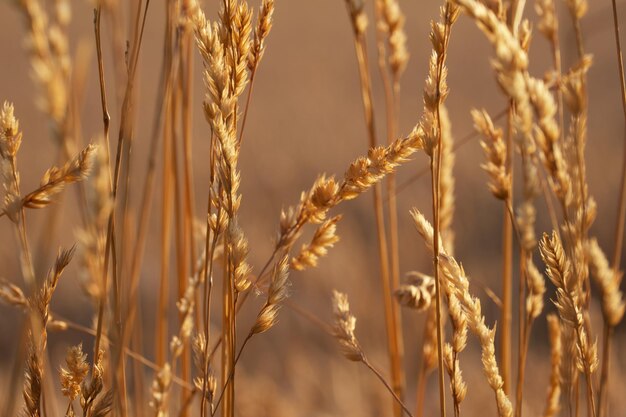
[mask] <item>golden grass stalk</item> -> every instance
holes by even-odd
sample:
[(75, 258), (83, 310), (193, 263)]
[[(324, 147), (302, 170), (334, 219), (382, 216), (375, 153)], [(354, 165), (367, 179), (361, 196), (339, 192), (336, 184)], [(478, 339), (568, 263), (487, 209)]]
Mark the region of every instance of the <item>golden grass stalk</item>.
[[(111, 177), (111, 195), (113, 207), (108, 220), (103, 269), (104, 283), (103, 288), (107, 288), (109, 265), (112, 271), (112, 301), (115, 325), (114, 329), (119, 338), (123, 340), (124, 326), (122, 319), (122, 287), (124, 283), (120, 282), (119, 274), (122, 270), (123, 262), (118, 263), (118, 258), (116, 236), (116, 216), (121, 216), (123, 220), (120, 235), (125, 236), (126, 226), (129, 220), (127, 203), (129, 190), (130, 158), (131, 147), (134, 135), (133, 129), (136, 74), (149, 4), (139, 1), (136, 5), (134, 12), (132, 41), (129, 42), (126, 71), (126, 82), (123, 92), (123, 99), (121, 107), (117, 147), (115, 161)], [(117, 402), (117, 406), (122, 416), (126, 416), (125, 364), (123, 352), (124, 346), (120, 343), (112, 353), (114, 373), (113, 397)], [(98, 327), (94, 351), (99, 352), (102, 335), (102, 322), (104, 318), (105, 299), (103, 297), (98, 312)], [(126, 187), (122, 187), (123, 195), (118, 195), (121, 176), (126, 183)], [(106, 100), (101, 96), (106, 129)], [(104, 90), (101, 82), (101, 95)]]
[[(285, 255), (275, 264), (272, 273), (272, 279), (267, 294), (267, 298), (265, 303), (259, 312), (254, 323), (247, 336), (242, 343), (240, 348), (234, 360), (232, 369), (225, 380), (224, 385), (214, 407), (216, 411), (226, 391), (234, 376), (235, 371), (235, 367), (239, 360), (246, 345), (253, 336), (267, 331), (277, 323), (277, 316), (281, 305), (287, 297), (289, 284), (288, 277), (289, 268), (288, 257)], [(215, 411), (211, 414), (214, 415)]]
[[(238, 293), (246, 290), (250, 284), (247, 278), (250, 270), (246, 260), (247, 252), (247, 241), (238, 225), (237, 216), (240, 199), (238, 194), (239, 174), (237, 167), (239, 151), (239, 140), (237, 136), (237, 101), (248, 83), (248, 59), (252, 47), (251, 32), (252, 12), (246, 4), (227, 1), (220, 11), (220, 22), (212, 24), (207, 21), (200, 9), (196, 7), (193, 14), (197, 43), (205, 64), (205, 82), (207, 93), (204, 105), (205, 116), (216, 138), (219, 151), (216, 159), (221, 203), (227, 219), (226, 233), (224, 237), (225, 256), (224, 261), (225, 271), (224, 278), (222, 339), (225, 343), (222, 352), (222, 380), (231, 380), (230, 374), (234, 375), (235, 357), (235, 317), (237, 297)], [(226, 395), (222, 415), (227, 416), (234, 415), (234, 383), (225, 385)]]
[(183, 355), (184, 349), (191, 337), (194, 326), (194, 313), (196, 306), (195, 302), (196, 296), (200, 283), (199, 272), (189, 277), (183, 296), (177, 301), (177, 307), (181, 317), (180, 326), (176, 334), (171, 337), (169, 345), (170, 358), (164, 365), (160, 367), (153, 381), (151, 390), (152, 396), (151, 404), (155, 411), (157, 416), (164, 416), (168, 414), (169, 400), (169, 394), (173, 378), (172, 375), (176, 375), (176, 368), (178, 360)]
[[(381, 185), (375, 185), (373, 198), (377, 232), (380, 268), (380, 276), (383, 294), (388, 349), (393, 388), (397, 396), (402, 398), (404, 387), (403, 354), (403, 346), (399, 313), (397, 307), (393, 302), (392, 287), (394, 278), (391, 274), (388, 244), (385, 226), (382, 196), (382, 189)], [(360, 80), (361, 91), (366, 127), (369, 139), (369, 146), (372, 150), (377, 144), (375, 121), (372, 92), (371, 78), (365, 33), (367, 25), (367, 17), (364, 10), (364, 5), (363, 1), (346, 0), (346, 4), (349, 13), (352, 26)], [(394, 414), (399, 417), (403, 411), (394, 403)], [(397, 239), (397, 233), (393, 236)], [(398, 281), (397, 275), (394, 280)]]
[[(620, 194), (614, 241), (614, 250), (612, 260), (612, 266), (615, 282), (620, 278), (620, 262), (623, 243), (624, 225), (626, 222), (626, 139), (623, 148), (623, 153), (622, 170)], [(612, 327), (605, 322), (603, 340), (603, 348), (601, 377), (599, 390), (598, 409), (598, 416), (601, 417), (605, 414), (606, 399), (609, 381), (610, 357), (611, 343), (613, 331)], [(626, 129), (626, 77), (624, 71), (623, 57), (620, 36), (620, 31), (617, 6), (616, 1), (612, 0), (612, 11), (614, 32), (616, 47), (616, 55), (618, 62), (618, 70), (620, 81), (621, 102), (625, 129)]]
[[(451, 255), (446, 254), (440, 243), (438, 246), (441, 269), (445, 279), (442, 286), (443, 290), (456, 296), (462, 308), (461, 313), (464, 317), (469, 327), (478, 337), (481, 345), (483, 369), (489, 384), (495, 394), (499, 417), (509, 417), (513, 415), (513, 409), (510, 401), (503, 389), (503, 380), (495, 356), (495, 329), (491, 329), (485, 324), (481, 309), (481, 303), (479, 299), (472, 296), (469, 290), (469, 281), (462, 268)], [(418, 231), (429, 250), (435, 251), (434, 242), (441, 239), (440, 235), (436, 240), (433, 228), (430, 224), (418, 210), (414, 209), (411, 213)]]
[(487, 162), (480, 166), (486, 171), (489, 177), (490, 181), (488, 185), (491, 192), (498, 200), (507, 200), (511, 193), (512, 183), (512, 175), (507, 164), (507, 146), (504, 140), (502, 129), (495, 127), (488, 113), (484, 110), (472, 110), (471, 114), (473, 119), (476, 130), (482, 134), (485, 139), (481, 143)]
[(17, 156), (22, 140), (22, 133), (19, 129), (19, 122), (14, 113), (14, 106), (5, 101), (0, 112), (0, 173), (5, 193), (1, 212), (7, 214), (15, 226), (14, 229), (20, 245), (20, 264), (24, 280), (32, 295), (36, 290), (35, 273), (33, 267), (26, 231), (25, 218), (25, 212), (21, 203), (20, 182), (20, 177), (17, 166)]
[(241, 144), (249, 110), (254, 84), (256, 73), (261, 60), (263, 58), (266, 46), (265, 41), (270, 32), (273, 24), (274, 0), (263, 0), (257, 19), (257, 24), (254, 31), (253, 41), (248, 58), (248, 69), (250, 72), (250, 79), (248, 91), (240, 129), (238, 143)]
[[(442, 219), (447, 217), (449, 223), (451, 209), (451, 196), (444, 200), (442, 174), (443, 166), (451, 166), (448, 162), (444, 165), (444, 155), (449, 158), (450, 154), (445, 150), (451, 148), (450, 125), (446, 109), (443, 105), (448, 93), (446, 59), (451, 27), (458, 17), (459, 8), (447, 1), (440, 11), (441, 22), (431, 22), (430, 38), (433, 48), (429, 63), (429, 72), (423, 94), (424, 110), (420, 124), (424, 132), (425, 152), (430, 157), (432, 204), (434, 223), (434, 236), (440, 236), (443, 224)], [(444, 354), (441, 299), (442, 295), (438, 255), (433, 255), (435, 287), (435, 304), (437, 325), (440, 413), (445, 417)], [(432, 242), (435, 254), (442, 250), (441, 243), (438, 239)], [(449, 183), (446, 189), (451, 190)], [(455, 412), (459, 409), (455, 406)], [(451, 175), (445, 177), (451, 178)]]
[(50, 17), (39, 0), (20, 0), (19, 5), (29, 24), (28, 47), (32, 63), (34, 78), (44, 88), (44, 95), (38, 99), (38, 104), (51, 118), (55, 124), (56, 133), (59, 140), (63, 140), (64, 130), (70, 127), (66, 124), (66, 118), (70, 93), (68, 89), (71, 66), (71, 61), (69, 53), (69, 45), (66, 30), (71, 18), (70, 7), (67, 1), (60, 2), (50, 23)]
[(555, 314), (549, 314), (547, 318), (551, 351), (551, 368), (550, 381), (545, 408), (543, 414), (544, 417), (550, 417), (558, 415), (560, 408), (561, 380), (561, 374), (560, 374), (563, 352), (561, 330), (561, 325), (558, 318)]
[(576, 333), (576, 344), (577, 350), (576, 361), (578, 368), (584, 372), (587, 384), (587, 395), (592, 415), (596, 415), (595, 401), (592, 375), (597, 367), (597, 348), (595, 343), (591, 344), (583, 319), (581, 301), (578, 287), (580, 283), (572, 273), (571, 261), (566, 258), (560, 239), (554, 231), (552, 236), (544, 235), (540, 244), (541, 254), (547, 267), (546, 271), (548, 276), (557, 288), (557, 299), (555, 303), (562, 321)]
[(347, 295), (333, 289), (333, 313), (335, 321), (334, 330), (334, 334), (341, 347), (342, 354), (349, 360), (356, 362), (361, 362), (370, 369), (385, 386), (399, 406), (411, 417), (413, 416), (392, 388), (376, 368), (370, 363), (362, 349), (355, 335), (356, 323), (356, 318), (351, 314)]
[[(486, 111), (472, 110), (472, 116), (475, 127), (486, 138), (481, 143), (487, 162), (481, 165), (490, 177), (489, 188), (494, 197), (503, 201), (504, 209), (502, 251), (503, 252), (502, 297), (503, 304), (501, 316), (501, 360), (505, 392), (508, 392), (511, 346), (511, 315), (512, 305), (511, 301), (512, 291), (512, 220), (508, 210), (512, 205), (512, 176), (511, 167), (512, 145), (512, 128), (508, 129), (507, 141), (505, 142), (501, 128), (496, 129), (490, 117)], [(512, 123), (513, 108), (511, 107), (509, 113), (509, 127)], [(523, 293), (520, 289), (520, 299)]]
[(43, 176), (39, 187), (25, 196), (22, 201), (23, 206), (29, 208), (43, 208), (50, 204), (53, 196), (61, 192), (67, 184), (71, 184), (82, 180), (89, 174), (92, 164), (92, 158), (96, 149), (96, 145), (90, 144), (70, 161), (60, 168), (53, 167), (47, 170)]
[(438, 363), (437, 352), (437, 336), (436, 317), (435, 304), (431, 303), (426, 316), (423, 333), (422, 356), (422, 361), (418, 376), (416, 402), (416, 411), (415, 416), (422, 417), (425, 403), (425, 394), (428, 375), (436, 368)]
[[(400, 98), (400, 78), (406, 67), (409, 55), (406, 46), (406, 35), (404, 29), (404, 22), (405, 18), (396, 0), (377, 0), (375, 4), (376, 32), (376, 39), (378, 55), (378, 65), (385, 92), (385, 98), (387, 143), (391, 143), (396, 136), (399, 122)], [(398, 220), (396, 196), (396, 181), (395, 174), (391, 173), (387, 179), (387, 212), (389, 228), (390, 269), (391, 288), (397, 288), (400, 284), (400, 269), (398, 231)], [(404, 357), (404, 340), (399, 309), (397, 305), (393, 303), (392, 310), (397, 327), (397, 337), (400, 356)], [(386, 45), (389, 49), (389, 56), (387, 56)]]
[(63, 395), (69, 399), (68, 407), (66, 411), (67, 416), (69, 413), (74, 414), (73, 407), (73, 400), (81, 394), (81, 385), (88, 374), (90, 367), (86, 360), (86, 354), (83, 353), (81, 344), (68, 348), (65, 361), (68, 369), (62, 368), (59, 371)]
[(29, 303), (24, 293), (20, 287), (7, 281), (4, 279), (0, 278), (0, 299), (9, 305), (17, 306), (17, 307), (25, 309), (29, 307)]

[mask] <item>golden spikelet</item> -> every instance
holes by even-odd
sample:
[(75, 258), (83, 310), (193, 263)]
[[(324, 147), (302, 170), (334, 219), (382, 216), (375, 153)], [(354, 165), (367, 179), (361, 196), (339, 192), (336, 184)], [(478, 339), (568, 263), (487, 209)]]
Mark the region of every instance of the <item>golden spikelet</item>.
[(25, 196), (22, 203), (24, 207), (33, 208), (42, 208), (48, 206), (52, 201), (52, 197), (62, 191), (66, 185), (80, 181), (86, 177), (89, 173), (92, 165), (92, 157), (95, 153), (96, 145), (90, 144), (75, 157), (70, 161), (60, 168), (53, 167), (46, 171), (42, 178), (40, 187), (34, 191)]
[(362, 36), (365, 32), (367, 28), (368, 22), (367, 16), (364, 9), (365, 4), (363, 0), (345, 0), (346, 5), (349, 13), (352, 26), (354, 33), (356, 37)]
[(277, 317), (280, 306), (283, 300), (287, 298), (288, 294), (288, 275), (289, 267), (288, 258), (285, 254), (275, 265), (272, 274), (272, 279), (269, 288), (266, 303), (258, 314), (254, 325), (250, 333), (251, 335), (265, 332), (275, 325), (277, 321)]
[(405, 17), (401, 10), (397, 0), (379, 0), (376, 7), (380, 7), (383, 20), (379, 24), (382, 31), (386, 33), (390, 52), (389, 63), (394, 80), (397, 80), (404, 71), (406, 67), (409, 58), (409, 54), (406, 45), (406, 34), (404, 29)]
[(68, 348), (65, 360), (67, 365), (67, 369), (61, 367), (59, 371), (63, 396), (64, 395), (71, 401), (81, 394), (81, 386), (89, 371), (89, 365), (86, 361), (87, 356), (82, 349), (82, 344), (81, 344)]
[(265, 40), (269, 34), (273, 24), (274, 0), (263, 0), (259, 13), (256, 26), (255, 28), (253, 41), (247, 64), (249, 70), (253, 73), (255, 72), (265, 52)]
[(106, 396), (100, 396), (104, 385), (103, 373), (104, 375), (104, 367), (103, 362), (104, 352), (100, 349), (93, 365), (89, 382), (83, 381), (81, 387), (82, 391), (81, 396), (81, 406), (85, 415), (86, 415), (93, 409), (94, 405), (102, 403)]
[(435, 285), (434, 278), (416, 271), (412, 271), (406, 274), (405, 283), (395, 290), (394, 294), (397, 300), (400, 305), (421, 311), (424, 311), (430, 308), (433, 299), (435, 295)]
[(302, 246), (298, 255), (292, 258), (290, 263), (290, 267), (295, 270), (303, 270), (309, 267), (313, 267), (317, 266), (318, 259), (326, 255), (329, 248), (333, 247), (335, 243), (339, 241), (339, 237), (336, 233), (336, 225), (340, 220), (342, 216), (338, 215), (327, 220), (317, 228), (310, 243)]
[(490, 178), (489, 189), (496, 198), (502, 200), (507, 200), (511, 192), (512, 182), (510, 173), (507, 168), (507, 148), (503, 136), (502, 129), (494, 127), (492, 120), (485, 110), (472, 110), (471, 114), (474, 122), (475, 129), (482, 134), (485, 139), (481, 143), (487, 162), (480, 166), (486, 171)]
[(1, 300), (10, 305), (16, 306), (25, 309), (29, 307), (29, 303), (28, 300), (21, 289), (16, 285), (9, 282), (1, 278), (0, 279), (0, 300)]
[(463, 308), (469, 328), (476, 334), (481, 344), (483, 369), (489, 384), (495, 394), (499, 417), (509, 417), (513, 415), (513, 411), (511, 403), (503, 388), (504, 383), (500, 373), (495, 354), (495, 329), (490, 329), (484, 322), (485, 318), (482, 314), (481, 303), (479, 299), (471, 295), (469, 291), (469, 282), (462, 267), (451, 256), (444, 254), (439, 255), (442, 268), (445, 278), (449, 283)]
[(464, 399), (467, 393), (467, 386), (462, 376), (462, 372), (460, 368), (460, 363), (458, 359), (455, 359), (455, 354), (452, 347), (448, 342), (444, 346), (444, 364), (450, 378), (450, 385), (454, 402), (457, 408)]
[(31, 343), (29, 347), (29, 351), (26, 363), (26, 367), (23, 392), (23, 397), (25, 402), (23, 411), (23, 415), (30, 417), (41, 417), (41, 396), (42, 388), (43, 364), (35, 346)]
[(251, 283), (249, 277), (252, 270), (251, 266), (247, 263), (248, 249), (248, 242), (239, 225), (233, 222), (228, 230), (228, 238), (231, 243), (231, 253), (234, 270), (235, 289), (239, 292), (247, 291)]
[(167, 409), (169, 392), (172, 378), (171, 369), (169, 363), (166, 363), (158, 372), (156, 377), (153, 381), (151, 389), (151, 398), (150, 405), (155, 409), (157, 417), (165, 417), (170, 414)]
[(613, 271), (610, 267), (607, 259), (599, 245), (596, 239), (590, 239), (586, 245), (586, 250), (592, 277), (595, 281), (600, 289), (602, 297), (602, 308), (604, 319), (609, 326), (614, 327), (622, 320), (626, 307), (620, 287), (622, 277), (622, 273)]
[(539, 16), (538, 29), (547, 39), (552, 40), (556, 36), (558, 28), (557, 23), (556, 9), (555, 8), (554, 0), (537, 0), (535, 3), (535, 10), (538, 16)]
[(527, 269), (526, 272), (527, 276), (526, 277), (527, 286), (528, 290), (526, 300), (526, 310), (527, 314), (531, 320), (536, 319), (542, 312), (544, 305), (543, 298), (546, 290), (545, 285), (545, 281), (542, 274), (530, 259), (526, 264)]
[(356, 318), (351, 314), (347, 295), (343, 293), (333, 290), (332, 303), (333, 301), (334, 327), (334, 334), (340, 345), (342, 353), (348, 360), (355, 361), (363, 361), (364, 355), (354, 333), (356, 325)]
[(19, 128), (19, 122), (14, 114), (14, 107), (12, 103), (5, 101), (0, 112), (0, 157), (5, 158), (15, 158), (21, 144), (22, 134)]

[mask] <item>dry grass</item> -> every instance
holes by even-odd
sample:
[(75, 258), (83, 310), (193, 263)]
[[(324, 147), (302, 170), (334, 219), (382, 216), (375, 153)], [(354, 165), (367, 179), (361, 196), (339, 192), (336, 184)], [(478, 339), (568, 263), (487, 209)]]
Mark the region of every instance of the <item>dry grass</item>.
[[(74, 50), (71, 4), (65, 0), (21, 0), (11, 6), (24, 16), (25, 46), (33, 77), (40, 117), (46, 118), (56, 149), (55, 165), (45, 171), (39, 185), (28, 189), (40, 166), (21, 162), (24, 152), (37, 152), (36, 142), (19, 121), (20, 109), (6, 101), (0, 110), (0, 171), (3, 188), (0, 218), (15, 235), (1, 246), (12, 253), (11, 280), (0, 278), (0, 298), (23, 323), (22, 335), (10, 341), (17, 353), (1, 383), (10, 389), (0, 406), (8, 415), (43, 416), (204, 416), (274, 415), (483, 415), (490, 394), (492, 411), (501, 417), (530, 415), (603, 417), (625, 415), (611, 400), (625, 386), (622, 357), (611, 354), (611, 347), (624, 341), (621, 325), (626, 307), (622, 291), (621, 252), (626, 211), (626, 158), (619, 199), (609, 183), (607, 204), (618, 202), (613, 258), (609, 260), (593, 223), (614, 227), (594, 199), (587, 145), (604, 139), (592, 132), (590, 76), (594, 61), (585, 44), (586, 0), (520, 2), (516, 1), (443, 0), (429, 30), (430, 47), (409, 63), (410, 38), (404, 6), (395, 0), (374, 0), (372, 18), (366, 1), (345, 0), (356, 60), (354, 76), (363, 109), (367, 145), (339, 176), (320, 173), (294, 205), (281, 207), (274, 239), (257, 240), (261, 214), (249, 220), (245, 207), (273, 199), (269, 192), (247, 193), (246, 148), (262, 152), (257, 158), (280, 158), (285, 149), (255, 143), (264, 127), (278, 121), (252, 122), (257, 104), (254, 93), (272, 46), (272, 30), (284, 17), (274, 0), (224, 0), (211, 9), (194, 0), (166, 1), (161, 70), (154, 109), (143, 107), (139, 87), (148, 69), (141, 62), (147, 39), (152, 40), (152, 2), (97, 1), (94, 6), (93, 31), (93, 55)], [(456, 32), (460, 21), (473, 22), (494, 50), (480, 59), (489, 63), (505, 109), (497, 115), (484, 108), (482, 97), (471, 97), (471, 116), (485, 156), (481, 164), (463, 147), (474, 134), (455, 142), (453, 124), (463, 117), (451, 102), (458, 86), (449, 81), (457, 69), (455, 42), (472, 49)], [(329, 373), (298, 391), (284, 381), (306, 381), (314, 365), (278, 328), (281, 317), (302, 319), (294, 333), (303, 333), (305, 346), (324, 345), (334, 337), (344, 357), (356, 364), (329, 362)], [(477, 182), (502, 204), (501, 227), (468, 238), (456, 219), (473, 209), (460, 195)], [(324, 269), (357, 216), (348, 203), (373, 191), (372, 224), (338, 262), (352, 269)], [(407, 208), (399, 201), (398, 169), (420, 154), (429, 166), (411, 177), (430, 176), (430, 182)], [(414, 115), (404, 135), (402, 94), (413, 98), (421, 95), (404, 84), (411, 63), (426, 70), (420, 115)], [(87, 146), (82, 138), (88, 79), (97, 92), (102, 123)], [(263, 366), (268, 353), (292, 369), (281, 378), (251, 377), (248, 370)], [(626, 104), (617, 4), (612, 7), (625, 124)], [(499, 274), (491, 267), (493, 255), (459, 245), (458, 241), (500, 247)], [(530, 51), (535, 36), (532, 21), (550, 49), (543, 61)], [(404, 220), (411, 217), (427, 252), (406, 237)], [(477, 181), (456, 174), (470, 165), (482, 168), (488, 174)], [(69, 239), (77, 242), (58, 252), (48, 272), (47, 246), (59, 247)], [(77, 307), (70, 318), (57, 313), (57, 298)], [(497, 279), (470, 278), (460, 259), (481, 273)], [(299, 273), (329, 276), (295, 286)], [(378, 248), (371, 261), (356, 249), (370, 243)], [(375, 268), (375, 288), (356, 272)], [(87, 303), (81, 308), (77, 293), (63, 299), (62, 291), (81, 291)], [(549, 346), (537, 334), (545, 331), (542, 315), (546, 315)], [(145, 308), (147, 286), (153, 289), (154, 303)], [(544, 75), (536, 72), (535, 62), (549, 63)], [(345, 369), (353, 365), (363, 371), (346, 378)], [(160, 206), (158, 225), (151, 221), (153, 206)], [(37, 228), (36, 213), (42, 211), (46, 226)], [(145, 165), (137, 164), (137, 150), (145, 151)], [(203, 115), (202, 125), (194, 123), (195, 108)], [(323, 166), (332, 151), (313, 160)], [(566, 62), (564, 45), (576, 52)], [(145, 113), (153, 117), (152, 127), (143, 123)], [(387, 140), (379, 142), (381, 121)], [(98, 70), (88, 75), (89, 59)]]

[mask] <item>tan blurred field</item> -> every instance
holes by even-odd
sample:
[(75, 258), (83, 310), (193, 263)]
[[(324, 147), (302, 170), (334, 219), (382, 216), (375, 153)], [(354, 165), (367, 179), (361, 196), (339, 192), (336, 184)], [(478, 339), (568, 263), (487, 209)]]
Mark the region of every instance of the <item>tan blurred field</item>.
[[(321, 172), (341, 177), (355, 157), (367, 154), (368, 143), (350, 20), (343, 0), (277, 1), (267, 48), (258, 69), (238, 165), (241, 174), (239, 223), (249, 242), (248, 260), (255, 275), (260, 272), (276, 244), (281, 210), (298, 203), (302, 190), (308, 190)], [(333, 209), (330, 215), (343, 214), (336, 231), (340, 239), (315, 268), (291, 272), (288, 305), (281, 307), (276, 326), (250, 339), (237, 366), (234, 416), (391, 416), (393, 398), (367, 367), (344, 359), (327, 327), (333, 325), (332, 289), (349, 294), (351, 311), (356, 318), (356, 335), (367, 356), (386, 378), (390, 378), (375, 222), (371, 191)], [(585, 50), (594, 57), (588, 75), (587, 182), (598, 207), (597, 219), (588, 234), (595, 236), (610, 260), (613, 249), (620, 190), (624, 130), (610, 0), (592, 1), (582, 23)], [(503, 206), (488, 190), (479, 138), (473, 137), (456, 150), (454, 231), (456, 239), (454, 253), (471, 279), (471, 292), (481, 299), (487, 325), (500, 327), (500, 308), (486, 294), (485, 287), (500, 297)], [(18, 2), (0, 2), (0, 100), (12, 102), (24, 136), (17, 160), (23, 193), (36, 189), (43, 173), (51, 166), (66, 162), (48, 114), (37, 104), (43, 89), (34, 79), (28, 48), (29, 26)], [(153, 132), (162, 137), (162, 128), (154, 129), (164, 57), (165, 1), (150, 1), (138, 64), (130, 172), (123, 180), (129, 190), (127, 207), (115, 209), (127, 224), (127, 235), (116, 237), (124, 267), (121, 279), (125, 286), (141, 216), (139, 212)], [(508, 100), (496, 83), (491, 65), (494, 50), (470, 17), (463, 13), (453, 27), (447, 58), (449, 95), (446, 101), (455, 142), (474, 133), (470, 110), (483, 107), (493, 116), (508, 107)], [(71, 55), (75, 137), (82, 146), (73, 144), (72, 154), (103, 134), (93, 20), (94, 2), (73, 1), (68, 36)], [(159, 140), (155, 183), (136, 303), (138, 314), (131, 350), (156, 363), (157, 315), (162, 258), (163, 142)], [(408, 136), (423, 114), (422, 94), (432, 47), (428, 37), (443, 1), (399, 1), (404, 16), (409, 60), (401, 80), (398, 137)], [(415, 206), (433, 221), (430, 173), (415, 177), (429, 167), (429, 157), (420, 150), (397, 170), (400, 277), (415, 269), (432, 275), (432, 260), (408, 212)], [(71, 183), (45, 210), (26, 210), (27, 230), (36, 276), (43, 281), (59, 248), (74, 245), (81, 224), (79, 186)], [(28, 315), (14, 306), (0, 303), (0, 415), (17, 415), (21, 407)], [(104, 62), (111, 116), (111, 153), (115, 155), (126, 79), (117, 78), (114, 62), (123, 65), (123, 57), (112, 47), (115, 33), (125, 43), (133, 30), (136, 1), (107, 1), (102, 22)], [(212, 135), (201, 105), (205, 97), (202, 58), (193, 44), (192, 93), (192, 172), (195, 217), (205, 223)], [(543, 416), (550, 371), (550, 359), (545, 312), (554, 312), (555, 286), (546, 278), (545, 310), (533, 326), (524, 386), (524, 416)], [(93, 359), (93, 336), (72, 328), (62, 331), (48, 330), (45, 416), (64, 416), (68, 400), (62, 397), (58, 373), (69, 347), (82, 342), (90, 364)], [(55, 319), (94, 328), (96, 312), (80, 283), (87, 273), (81, 265), (79, 248), (53, 295), (50, 309)], [(459, 363), (469, 389), (460, 414), (469, 416), (498, 415), (493, 394), (483, 374), (478, 340), (471, 333)], [(416, 407), (417, 380), (421, 363), (425, 313), (400, 309), (404, 341), (405, 402), (412, 413)], [(626, 416), (626, 328), (623, 321), (614, 330), (606, 417)], [(112, 415), (151, 415), (156, 412), (149, 406), (154, 370), (127, 356), (128, 414), (115, 409)], [(0, 276), (28, 292), (19, 265), (20, 246), (12, 221), (0, 216)], [(385, 141), (384, 91), (377, 66), (373, 0), (366, 4), (374, 104), (379, 141)], [(524, 15), (534, 24), (528, 72), (539, 79), (551, 69), (550, 46), (537, 30), (534, 2), (528, 1)], [(176, 226), (183, 193), (173, 198), (170, 264), (169, 337), (178, 332)], [(577, 62), (575, 37), (565, 2), (557, 0), (563, 69)], [(251, 299), (237, 319), (238, 342), (244, 339), (266, 297), (251, 287)], [(591, 340), (602, 346), (602, 313), (598, 288), (593, 284), (590, 306)], [(439, 415), (437, 371), (429, 373), (423, 416)], [(221, 334), (222, 267), (218, 267), (211, 325), (213, 335)], [(537, 236), (552, 230), (543, 197), (537, 198)], [(512, 325), (517, 326), (518, 245), (514, 244)], [(170, 415), (180, 415), (180, 388), (174, 383), (170, 397)], [(522, 197), (520, 161), (514, 163), (514, 201)], [(517, 327), (512, 331), (513, 382), (517, 375)], [(208, 19), (217, 19), (218, 1), (202, 3)], [(580, 383), (580, 415), (587, 414), (584, 385)], [(201, 415), (197, 393), (188, 415)], [(112, 25), (110, 6), (120, 10), (121, 21)], [(179, 169), (183, 170), (182, 135), (179, 128)], [(626, 3), (617, 3), (623, 30)], [(534, 259), (541, 272), (545, 267), (537, 249)], [(447, 392), (448, 414), (453, 416), (452, 397)], [(302, 243), (309, 240), (315, 229), (306, 229)], [(560, 416), (575, 415), (564, 404)], [(220, 375), (220, 360), (214, 361), (216, 375)], [(255, 16), (261, 1), (252, 0)], [(218, 377), (218, 394), (224, 382)], [(593, 380), (599, 385), (599, 370)]]

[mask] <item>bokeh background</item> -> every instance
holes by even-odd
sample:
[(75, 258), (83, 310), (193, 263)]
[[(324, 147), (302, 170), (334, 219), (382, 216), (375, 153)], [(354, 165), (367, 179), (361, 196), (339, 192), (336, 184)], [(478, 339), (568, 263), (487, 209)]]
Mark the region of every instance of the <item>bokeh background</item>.
[[(320, 172), (341, 175), (354, 158), (366, 152), (367, 142), (351, 29), (343, 0), (277, 1), (273, 27), (258, 74), (240, 162), (242, 181), (241, 223), (250, 241), (250, 259), (257, 272), (270, 254), (281, 208), (296, 203), (302, 190), (307, 189)], [(367, 368), (341, 358), (334, 340), (316, 325), (284, 307), (277, 327), (251, 341), (238, 368), (237, 402), (240, 416), (389, 416), (391, 398)], [(338, 229), (341, 240), (315, 269), (292, 274), (291, 301), (326, 322), (331, 322), (330, 294), (333, 288), (348, 293), (357, 322), (357, 335), (372, 361), (388, 375), (372, 196), (370, 192), (333, 210), (344, 215)], [(589, 189), (598, 202), (598, 218), (592, 230), (607, 254), (612, 251), (624, 133), (609, 0), (593, 1), (582, 26), (586, 48), (595, 60), (589, 74), (589, 132), (587, 152)], [(456, 160), (456, 254), (477, 284), (472, 291), (481, 296), (489, 324), (498, 320), (498, 308), (481, 289), (484, 284), (499, 294), (501, 205), (490, 195), (480, 164), (484, 159), (477, 139), (459, 149)], [(0, 100), (13, 101), (24, 135), (19, 161), (23, 190), (33, 189), (46, 169), (58, 160), (58, 148), (51, 136), (49, 120), (35, 103), (40, 91), (33, 80), (25, 45), (26, 23), (13, 2), (0, 2)], [(450, 93), (447, 103), (456, 140), (472, 132), (470, 109), (484, 107), (494, 115), (507, 105), (495, 82), (490, 67), (491, 47), (470, 20), (462, 16), (453, 29), (448, 60)], [(148, 146), (155, 114), (165, 17), (163, 1), (151, 1), (139, 67), (137, 113), (133, 154), (133, 187), (138, 191), (144, 178)], [(428, 38), (431, 19), (438, 19), (439, 0), (405, 1), (400, 3), (405, 14), (410, 60), (402, 80), (400, 134), (409, 133), (421, 115), (421, 94), (431, 47)], [(93, 4), (86, 1), (72, 1), (71, 52), (84, 62), (85, 86), (80, 102), (82, 140), (97, 137), (102, 127), (93, 30)], [(42, 239), (49, 231), (45, 211), (28, 211), (29, 237), (35, 250), (38, 273), (45, 273), (59, 247), (73, 244), (78, 226), (75, 194), (69, 189), (56, 205), (60, 219), (51, 240)], [(414, 180), (398, 195), (401, 271), (430, 271), (430, 260), (407, 212), (414, 206), (430, 215), (429, 177)], [(142, 269), (140, 301), (145, 357), (154, 358), (154, 311), (158, 289), (160, 192), (157, 185), (146, 254)], [(543, 410), (550, 361), (544, 316), (534, 326), (526, 383), (526, 415), (537, 415)], [(193, 167), (197, 216), (203, 214), (208, 174), (208, 127), (201, 112), (203, 89), (198, 58), (194, 82)], [(22, 366), (15, 363), (23, 320), (22, 312), (0, 304), (0, 415), (6, 398), (16, 388), (7, 386), (10, 375)], [(495, 415), (495, 403), (482, 373), (476, 341), (471, 337), (470, 348), (461, 356), (461, 366), (470, 389), (461, 410), (468, 415)], [(69, 268), (52, 301), (55, 314), (89, 326), (94, 312), (80, 289), (78, 268)], [(413, 408), (424, 316), (405, 310), (403, 316), (407, 380), (407, 403)], [(622, 324), (618, 329), (613, 351), (610, 416), (626, 416), (623, 398), (626, 388), (626, 327)], [(4, 218), (0, 220), (0, 276), (21, 285), (16, 243), (10, 223)], [(49, 335), (52, 367), (59, 368), (67, 346), (82, 341), (90, 353), (92, 337), (70, 331)], [(569, 16), (562, 1), (558, 1), (564, 69), (574, 62), (576, 54)], [(531, 73), (541, 77), (550, 65), (548, 44), (536, 31), (531, 48)], [(104, 51), (109, 79), (113, 138), (119, 125), (120, 96), (116, 97), (110, 47)], [(382, 86), (376, 67), (372, 66), (379, 138), (384, 138), (384, 107)], [(405, 183), (426, 166), (427, 158), (420, 153), (398, 171), (398, 183)], [(436, 380), (429, 379), (425, 416), (437, 409)], [(125, 28), (103, 24), (105, 46), (111, 42), (112, 30), (126, 32)], [(246, 330), (257, 309), (250, 306), (239, 327)], [(204, 2), (209, 15), (214, 17), (218, 2)], [(370, 26), (370, 56), (375, 57), (373, 33)], [(547, 231), (548, 223), (541, 217), (537, 231)], [(140, 192), (131, 197), (131, 207), (138, 207)], [(526, 14), (534, 21), (533, 3), (529, 2)], [(618, 3), (623, 19), (626, 3)], [(554, 293), (549, 283), (547, 297)], [(592, 311), (599, 311), (596, 299)]]

